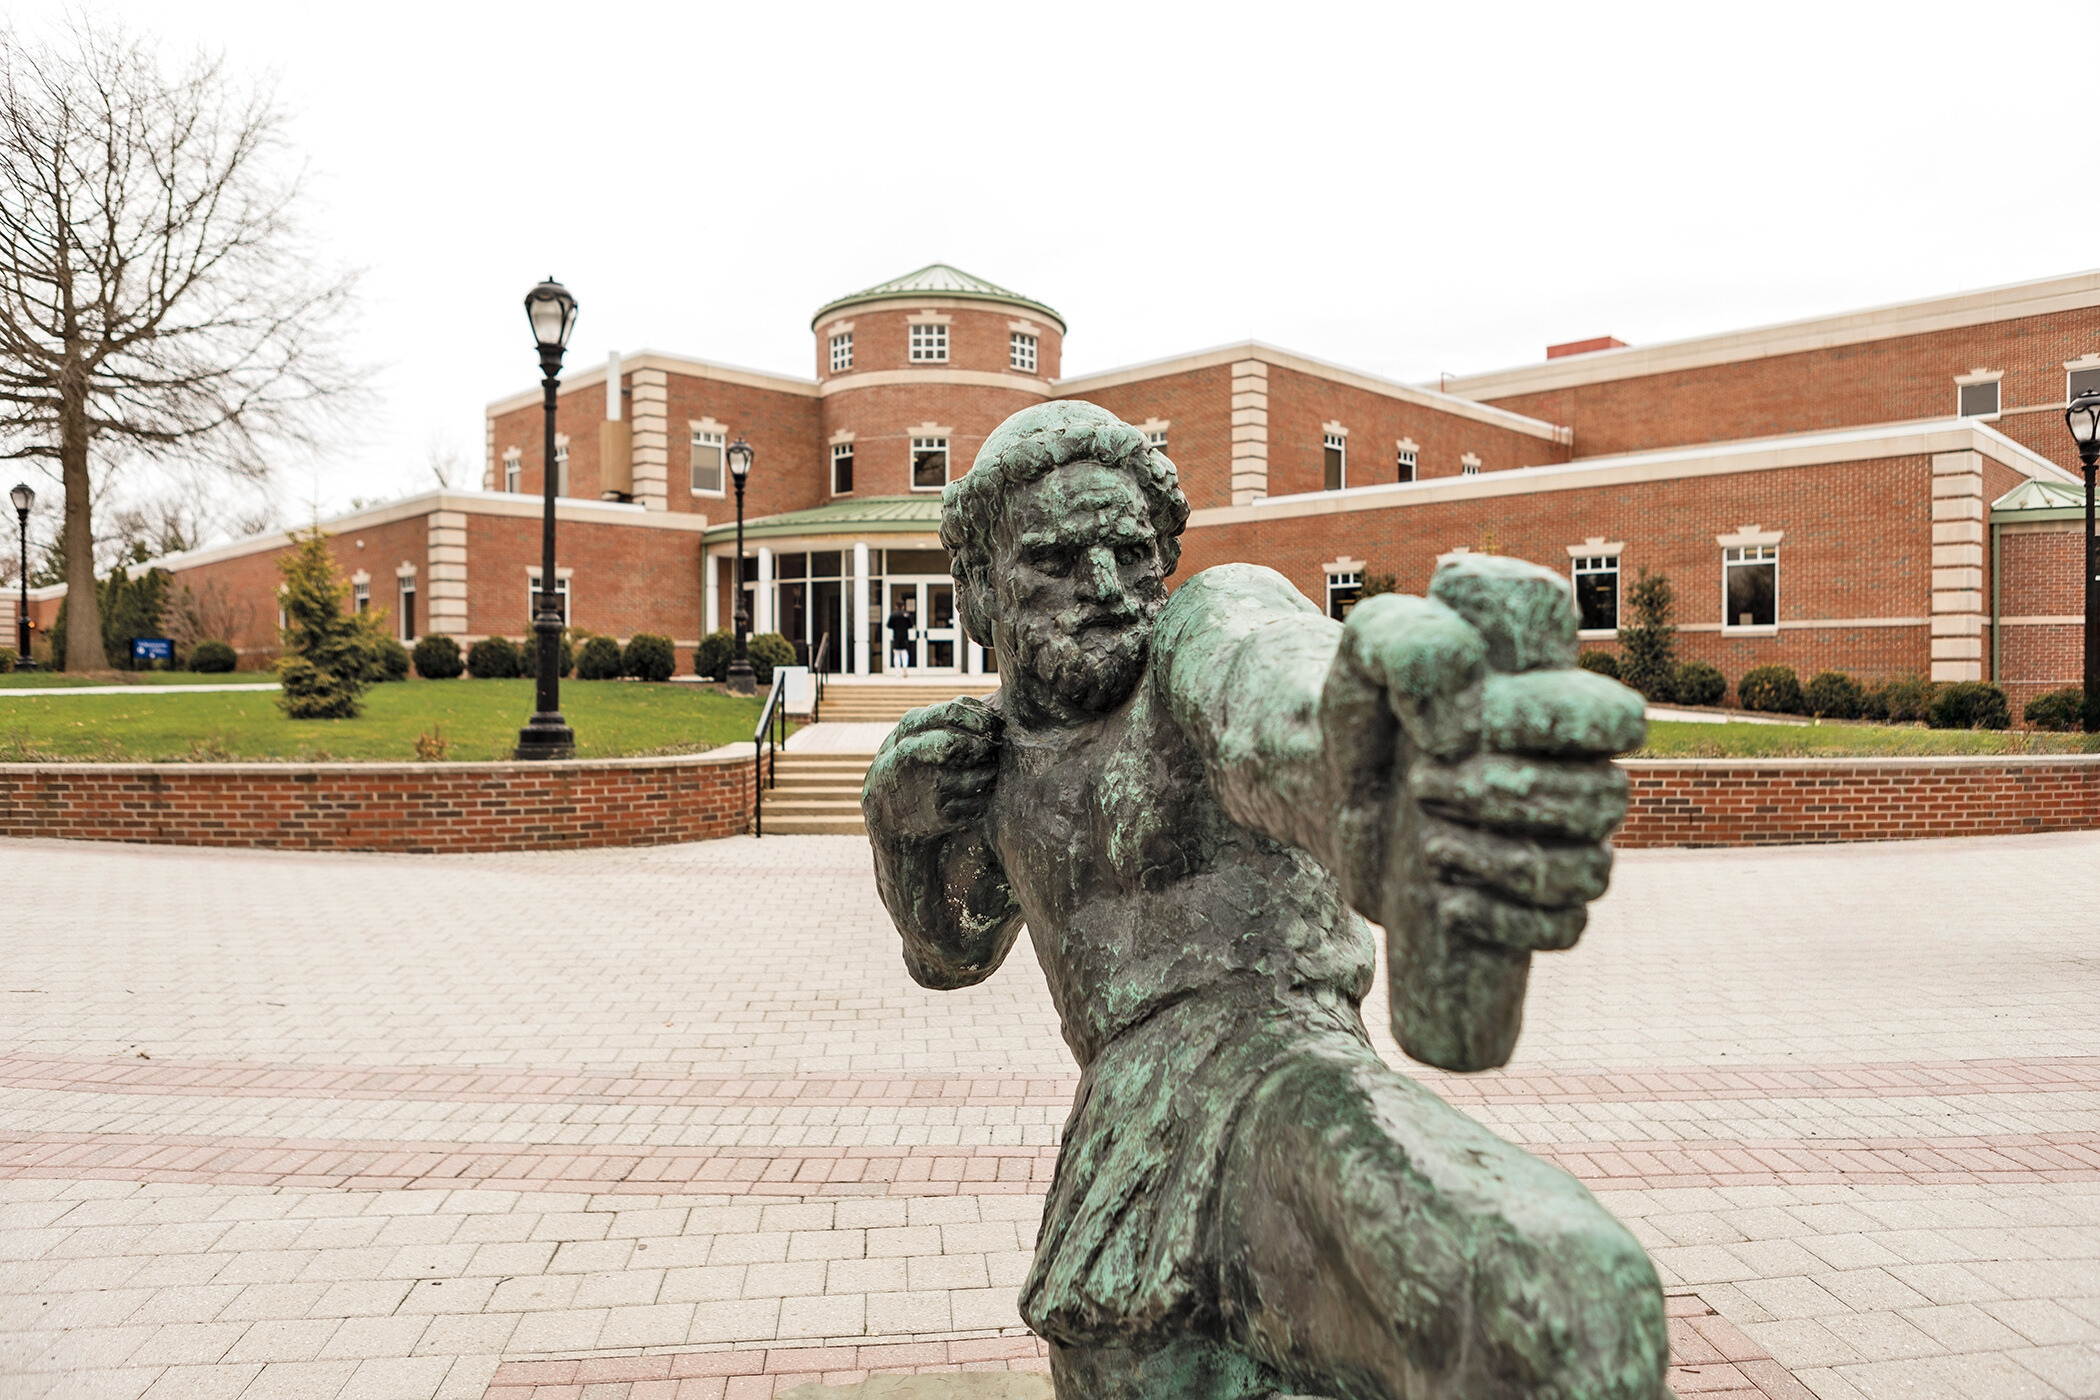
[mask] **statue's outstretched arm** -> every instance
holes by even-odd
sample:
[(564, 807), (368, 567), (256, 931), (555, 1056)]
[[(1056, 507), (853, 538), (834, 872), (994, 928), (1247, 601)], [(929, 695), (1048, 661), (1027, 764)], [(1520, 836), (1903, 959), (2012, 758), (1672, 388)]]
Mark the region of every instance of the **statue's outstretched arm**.
[(1274, 572), (1241, 565), (1206, 571), (1177, 592), (1161, 622), (1174, 710), (1205, 756), (1212, 787), (1236, 822), (1311, 851), (1334, 871), (1350, 904), (1387, 930), (1394, 1034), (1409, 1055), (1446, 1068), (1472, 1070), (1504, 1063), (1515, 1044), (1531, 952), (1572, 946), (1609, 877), (1608, 837), (1625, 814), (1626, 781), (1608, 758), (1642, 742), (1645, 725), (1638, 695), (1574, 666), (1576, 625), (1566, 583), (1556, 574), (1516, 560), (1471, 556), (1439, 570), (1427, 598), (1386, 595), (1361, 602), (1344, 628), (1320, 617)]
[(908, 713), (885, 742), (869, 771), (863, 794), (863, 810), (872, 843), (879, 892), (903, 938), (906, 967), (920, 985), (945, 990), (976, 984), (997, 969), (1010, 949), (1021, 924), (1021, 912), (998, 859), (983, 831), (983, 816), (996, 780), (1001, 723), (998, 714), (980, 701), (960, 698)]

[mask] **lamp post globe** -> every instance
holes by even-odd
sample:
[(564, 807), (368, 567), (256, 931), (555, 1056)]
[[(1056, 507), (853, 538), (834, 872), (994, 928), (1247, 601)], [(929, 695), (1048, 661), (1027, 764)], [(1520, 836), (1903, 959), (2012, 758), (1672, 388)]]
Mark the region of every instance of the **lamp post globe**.
[(736, 504), (736, 583), (734, 619), (734, 653), (727, 673), (727, 687), (730, 694), (755, 695), (755, 674), (747, 656), (747, 638), (751, 621), (745, 598), (743, 521), (745, 488), (755, 455), (747, 441), (740, 437), (727, 449), (726, 456), (735, 488)]
[(2084, 479), (2084, 533), (2082, 541), (2084, 620), (2082, 684), (2083, 689), (2082, 724), (2087, 733), (2100, 733), (2100, 532), (2096, 532), (2096, 465), (2100, 465), (2100, 392), (2086, 392), (2072, 399), (2064, 415), (2080, 457)]
[(9, 494), (18, 514), (19, 528), (20, 591), (18, 608), (16, 669), (35, 671), (36, 664), (31, 653), (31, 629), (28, 610), (28, 520), (35, 501), (35, 492), (25, 483), (18, 483)]
[(543, 500), (540, 586), (535, 595), (533, 626), (536, 643), (536, 705), (534, 714), (521, 730), (516, 755), (519, 759), (565, 759), (574, 755), (575, 736), (559, 709), (559, 643), (564, 624), (557, 591), (556, 550), (557, 448), (556, 417), (560, 370), (564, 352), (576, 322), (578, 303), (572, 294), (551, 276), (526, 294), (524, 305), (540, 357), (544, 389)]

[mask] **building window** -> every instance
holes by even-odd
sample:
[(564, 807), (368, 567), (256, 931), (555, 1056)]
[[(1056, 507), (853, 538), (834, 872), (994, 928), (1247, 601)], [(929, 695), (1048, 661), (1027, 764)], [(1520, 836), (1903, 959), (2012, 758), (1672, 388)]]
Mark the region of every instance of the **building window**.
[(1324, 490), (1342, 490), (1346, 485), (1346, 437), (1340, 433), (1328, 432), (1323, 436), (1324, 480)]
[(2067, 373), (2067, 403), (2086, 393), (2100, 392), (2100, 367), (2074, 369)]
[(1479, 474), (1481, 469), (1481, 459), (1471, 452), (1461, 455), (1461, 474), (1465, 476), (1475, 476)]
[(1586, 631), (1616, 631), (1618, 619), (1619, 560), (1612, 556), (1578, 556), (1573, 559), (1573, 578), (1579, 615), (1579, 627)]
[(353, 610), (360, 615), (370, 611), (370, 586), (368, 581), (353, 581)]
[(1776, 589), (1778, 550), (1776, 545), (1731, 546), (1724, 550), (1724, 629), (1776, 626)]
[(1037, 367), (1037, 336), (1014, 331), (1010, 336), (1010, 367), (1015, 370), (1033, 373)]
[(835, 444), (831, 449), (832, 483), (832, 494), (845, 494), (853, 491), (853, 480), (854, 450), (852, 442)]
[(1166, 431), (1160, 430), (1146, 433), (1146, 440), (1149, 448), (1165, 453), (1168, 443), (1168, 435)]
[(831, 336), (829, 340), (829, 363), (831, 373), (840, 373), (851, 369), (853, 364), (853, 340), (851, 332), (842, 332)]
[(946, 324), (914, 324), (909, 327), (909, 360), (914, 363), (945, 362), (948, 358), (948, 328)]
[(723, 493), (723, 457), (726, 433), (694, 429), (691, 436), (691, 490), (696, 493), (719, 495)]
[(912, 487), (916, 490), (938, 490), (946, 485), (948, 478), (948, 439), (944, 437), (912, 438)]
[(1961, 417), (1984, 417), (1997, 415), (2000, 410), (2000, 384), (1996, 379), (1984, 382), (1958, 385), (1958, 412)]
[(515, 493), (521, 491), (522, 463), (520, 450), (514, 448), (505, 454), (504, 463), (503, 491)]
[(1418, 461), (1418, 447), (1410, 440), (1404, 440), (1398, 443), (1396, 465), (1396, 480), (1401, 483), (1413, 482), (1416, 478)]
[(1361, 590), (1361, 571), (1342, 573), (1330, 572), (1327, 576), (1327, 601), (1329, 616), (1336, 620), (1345, 620), (1360, 596)]
[[(569, 608), (570, 578), (562, 577), (558, 571), (555, 583), (555, 600), (558, 613), (564, 627), (569, 625), (570, 613)], [(539, 594), (542, 575), (538, 568), (528, 569), (527, 619), (536, 618), (540, 604)]]
[(555, 495), (566, 498), (569, 494), (569, 477), (568, 473), (569, 453), (569, 445), (566, 438), (558, 438), (555, 453)]
[(404, 643), (411, 643), (417, 639), (416, 622), (416, 601), (417, 597), (416, 580), (413, 575), (404, 575), (398, 579), (400, 638)]

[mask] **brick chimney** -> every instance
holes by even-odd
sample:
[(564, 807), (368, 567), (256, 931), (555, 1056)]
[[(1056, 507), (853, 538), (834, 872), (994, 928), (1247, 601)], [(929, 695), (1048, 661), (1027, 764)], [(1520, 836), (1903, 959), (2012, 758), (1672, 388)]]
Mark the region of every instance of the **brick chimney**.
[(1611, 336), (1602, 336), (1584, 340), (1547, 346), (1546, 356), (1549, 360), (1569, 356), (1589, 353), (1614, 348), (1622, 348), (1627, 344)]

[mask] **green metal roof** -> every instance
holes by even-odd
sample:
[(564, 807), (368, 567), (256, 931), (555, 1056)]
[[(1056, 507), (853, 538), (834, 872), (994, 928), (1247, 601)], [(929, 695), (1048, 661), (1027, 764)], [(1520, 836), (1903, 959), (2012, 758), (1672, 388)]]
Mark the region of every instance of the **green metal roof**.
[(2032, 521), (2083, 519), (2085, 494), (2084, 485), (2032, 478), (2021, 483), (1992, 504), (1991, 519), (1995, 522), (2015, 520)]
[[(778, 514), (746, 521), (744, 531), (746, 540), (806, 535), (906, 533), (929, 534), (938, 532), (942, 511), (940, 495), (930, 492), (924, 495), (876, 497), (839, 501), (811, 509)], [(703, 537), (709, 545), (735, 540), (736, 528), (733, 523), (709, 526)]]
[(832, 301), (819, 308), (812, 320), (812, 328), (830, 314), (856, 304), (924, 295), (958, 299), (995, 301), (1029, 308), (1055, 321), (1062, 332), (1066, 327), (1061, 315), (1047, 305), (945, 264), (935, 263), (856, 293)]

